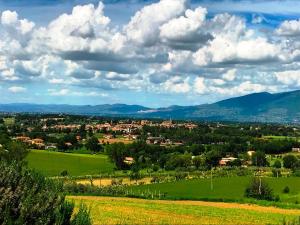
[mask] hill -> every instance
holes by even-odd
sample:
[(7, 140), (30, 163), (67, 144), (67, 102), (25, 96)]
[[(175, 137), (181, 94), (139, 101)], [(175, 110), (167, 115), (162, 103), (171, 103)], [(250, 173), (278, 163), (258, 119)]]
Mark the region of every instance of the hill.
[(28, 104), (0, 104), (0, 112), (25, 113), (61, 113), (85, 115), (114, 116), (136, 117), (141, 118), (181, 119), (213, 121), (226, 121), (249, 122), (263, 122), (286, 123), (300, 123), (300, 90), (296, 91), (272, 94), (266, 92), (256, 93), (234, 98), (232, 98), (214, 103), (195, 106), (173, 106), (162, 108), (150, 108), (138, 105), (114, 104), (94, 105), (50, 105)]

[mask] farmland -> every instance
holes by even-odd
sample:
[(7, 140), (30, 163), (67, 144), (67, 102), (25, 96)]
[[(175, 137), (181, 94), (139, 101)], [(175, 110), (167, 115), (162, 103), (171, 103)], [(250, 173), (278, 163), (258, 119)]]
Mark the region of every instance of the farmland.
[[(169, 183), (153, 184), (137, 186), (132, 187), (133, 192), (137, 192), (150, 191), (165, 194), (165, 198), (175, 200), (198, 200), (221, 201), (245, 201), (244, 193), (246, 187), (249, 183), (252, 177), (231, 177), (229, 178), (222, 177), (218, 178), (214, 178), (212, 188), (211, 190), (211, 179), (204, 179), (186, 180), (175, 182)], [(300, 178), (296, 177), (282, 178), (264, 178), (269, 184), (273, 190), (275, 195), (279, 195), (282, 202), (295, 203), (296, 201), (300, 202)], [(287, 185), (290, 189), (290, 194), (283, 194), (282, 191)]]
[(300, 210), (290, 210), (271, 207), (266, 207), (251, 205), (232, 203), (219, 203), (187, 201), (161, 201), (124, 198), (100, 197), (82, 197), (67, 197), (73, 200), (78, 204), (82, 202), (88, 205), (91, 209), (91, 214), (94, 225), (103, 224), (252, 224), (281, 224), (284, 220), (288, 221), (293, 220), (300, 214)]
[(62, 171), (66, 170), (70, 176), (75, 176), (90, 175), (95, 174), (112, 172), (113, 167), (106, 155), (95, 155), (67, 153), (54, 152), (38, 150), (32, 150), (27, 157), (28, 166), (37, 170), (47, 176), (59, 176)]

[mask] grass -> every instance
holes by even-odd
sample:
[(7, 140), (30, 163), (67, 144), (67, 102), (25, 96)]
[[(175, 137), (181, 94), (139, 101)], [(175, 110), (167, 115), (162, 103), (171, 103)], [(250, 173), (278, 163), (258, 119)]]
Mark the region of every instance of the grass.
[(15, 118), (13, 117), (9, 117), (11, 118), (3, 118), (4, 124), (7, 126), (11, 126), (15, 124)]
[(283, 220), (290, 221), (296, 219), (300, 214), (300, 210), (289, 210), (270, 207), (265, 207), (253, 205), (245, 205), (234, 203), (217, 203), (205, 202), (183, 201), (173, 201), (147, 200), (126, 198), (98, 197), (79, 196), (77, 197), (67, 197), (75, 201), (77, 208), (82, 201), (90, 207), (92, 219), (94, 225), (105, 224), (247, 224), (251, 225), (270, 224), (282, 224)]
[(112, 172), (114, 167), (106, 155), (94, 155), (82, 154), (64, 153), (47, 151), (37, 150), (31, 150), (28, 156), (27, 155), (28, 166), (37, 170), (47, 176), (59, 176), (63, 170), (67, 170), (70, 176), (76, 176), (91, 175), (95, 174)]
[[(148, 191), (165, 194), (167, 199), (178, 200), (182, 199), (189, 200), (198, 200), (221, 201), (235, 201), (237, 202), (245, 200), (244, 193), (246, 187), (249, 183), (252, 178), (250, 177), (224, 177), (220, 178), (213, 178), (213, 187), (211, 188), (211, 179), (184, 180), (176, 182), (168, 183), (154, 184), (135, 186), (131, 187), (134, 192), (144, 192)], [(300, 202), (300, 178), (296, 177), (280, 178), (275, 178), (267, 177), (269, 178), (264, 178), (270, 185), (273, 190), (275, 195), (279, 195), (282, 202), (291, 203)], [(290, 193), (286, 194), (283, 194), (283, 189), (288, 185), (290, 189)]]
[(262, 138), (268, 139), (279, 140), (297, 140), (297, 137), (287, 136), (274, 136), (270, 135), (268, 136), (263, 136)]

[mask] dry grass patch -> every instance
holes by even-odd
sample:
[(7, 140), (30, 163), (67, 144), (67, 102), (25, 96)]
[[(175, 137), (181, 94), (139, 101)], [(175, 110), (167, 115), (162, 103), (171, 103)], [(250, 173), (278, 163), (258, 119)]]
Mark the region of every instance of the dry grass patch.
[(80, 203), (82, 201), (91, 207), (91, 211), (94, 224), (179, 224), (247, 224), (251, 225), (270, 224), (281, 224), (284, 219), (291, 220), (300, 215), (300, 210), (281, 209), (273, 207), (266, 207), (254, 205), (231, 203), (220, 203), (197, 201), (176, 201), (154, 200), (150, 200), (126, 198), (79, 196), (75, 197), (70, 197), (70, 199), (74, 199), (76, 203)]

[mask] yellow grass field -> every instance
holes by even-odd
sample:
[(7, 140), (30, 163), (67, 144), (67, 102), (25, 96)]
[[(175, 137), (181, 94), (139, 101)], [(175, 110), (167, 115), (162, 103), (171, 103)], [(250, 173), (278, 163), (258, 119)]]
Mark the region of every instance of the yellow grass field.
[(84, 196), (69, 196), (68, 200), (74, 200), (77, 206), (81, 201), (90, 207), (93, 223), (94, 225), (107, 224), (175, 224), (173, 225), (182, 224), (247, 224), (252, 225), (273, 224), (281, 225), (284, 220), (291, 221), (297, 218), (300, 214), (300, 210), (292, 209), (284, 209), (245, 204), (195, 201), (176, 201), (154, 200), (150, 200), (127, 198), (101, 197)]

